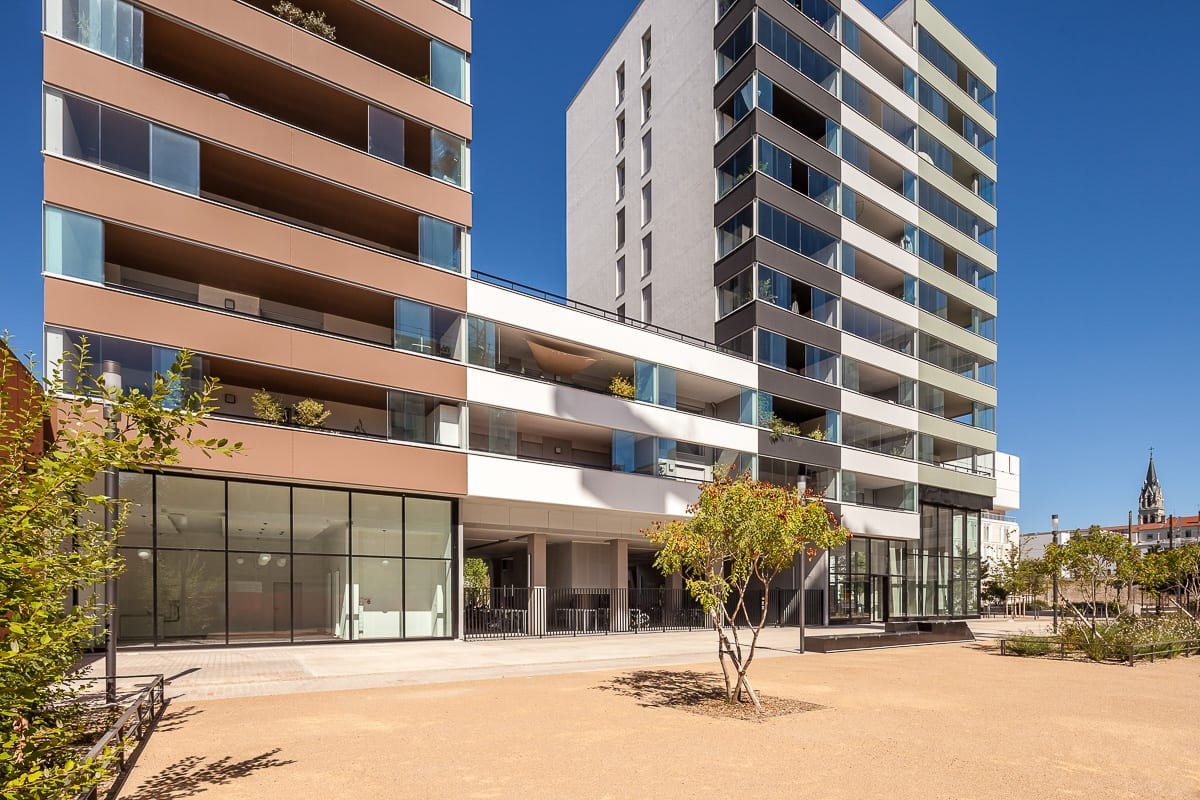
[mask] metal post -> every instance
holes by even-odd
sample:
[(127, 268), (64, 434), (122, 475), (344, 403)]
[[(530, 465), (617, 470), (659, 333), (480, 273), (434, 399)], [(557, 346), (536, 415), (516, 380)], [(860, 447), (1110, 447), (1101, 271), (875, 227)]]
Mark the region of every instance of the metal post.
[[(117, 592), (114, 570), (110, 568), (107, 572), (104, 587), (104, 599), (106, 607), (105, 629), (106, 633), (105, 666), (105, 687), (106, 703), (115, 704), (117, 699), (116, 684), (116, 612)], [(118, 473), (114, 467), (105, 471), (104, 482), (104, 492), (109, 501), (105, 509), (105, 529), (106, 547), (110, 560), (116, 557), (114, 532), (115, 518), (115, 510), (111, 503), (118, 496), (119, 484)], [(112, 438), (116, 436), (115, 421), (111, 420), (112, 414), (111, 406), (105, 405), (104, 410), (104, 418), (106, 423), (105, 438)]]
[[(1056, 634), (1058, 627), (1058, 609), (1059, 601), (1058, 576), (1059, 568), (1055, 566), (1052, 576), (1053, 602), (1052, 608), (1053, 630)], [(1057, 514), (1051, 516), (1053, 539), (1053, 543), (1057, 547), (1059, 543), (1059, 518)]]
[[(806, 632), (806, 573), (807, 547), (805, 542), (801, 547), (799, 578), (799, 605), (800, 641), (799, 652), (804, 655), (806, 647), (805, 636)], [(807, 504), (807, 480), (806, 475), (800, 474), (798, 478), (797, 491), (801, 505)]]

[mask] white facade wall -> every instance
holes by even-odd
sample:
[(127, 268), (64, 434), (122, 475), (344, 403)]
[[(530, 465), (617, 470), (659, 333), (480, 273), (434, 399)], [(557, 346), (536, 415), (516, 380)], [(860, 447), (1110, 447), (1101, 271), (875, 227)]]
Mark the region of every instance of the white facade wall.
[[(653, 296), (652, 323), (710, 340), (715, 316), (715, 298), (711, 280), (696, 280), (697, 269), (706, 277), (714, 256), (712, 209), (715, 192), (712, 152), (715, 120), (711, 102), (715, 70), (713, 47), (714, 3), (671, 0), (643, 0), (567, 110), (567, 294), (573, 298), (611, 311), (624, 303), (627, 316), (641, 320), (641, 288), (650, 284)], [(652, 234), (655, 269), (642, 277), (641, 242), (644, 235)], [(653, 187), (653, 219), (642, 227), (641, 188), (649, 180)], [(652, 166), (643, 176), (641, 164), (641, 138), (648, 131), (652, 132)], [(626, 208), (626, 246), (617, 249), (615, 215), (619, 206)], [(627, 167), (624, 203), (616, 202), (616, 166), (623, 157)], [(626, 120), (626, 142), (621, 154), (616, 153), (615, 119), (622, 109)], [(650, 119), (642, 123), (641, 87), (650, 79), (653, 99)], [(626, 85), (624, 103), (616, 105), (615, 74), (620, 63), (625, 63)], [(650, 29), (653, 52), (650, 67), (642, 74), (641, 38)], [(626, 291), (616, 296), (615, 264), (622, 254), (626, 261)]]

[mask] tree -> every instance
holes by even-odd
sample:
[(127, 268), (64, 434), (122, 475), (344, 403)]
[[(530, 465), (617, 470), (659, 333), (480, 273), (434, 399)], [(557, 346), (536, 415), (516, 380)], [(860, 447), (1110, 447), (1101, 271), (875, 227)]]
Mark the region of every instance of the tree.
[(1106, 603), (1113, 576), (1131, 575), (1131, 564), (1137, 560), (1137, 550), (1124, 535), (1093, 525), (1086, 534), (1076, 531), (1064, 545), (1050, 544), (1046, 550), (1045, 560), (1052, 569), (1065, 570), (1074, 580), (1077, 588), (1090, 605), (1090, 621), (1094, 633), (1097, 601), (1102, 597)]
[(477, 557), (469, 557), (464, 559), (463, 567), (464, 585), (467, 606), (474, 608), (483, 608), (489, 605), (488, 593), (491, 585), (491, 581), (487, 563), (484, 559)]
[[(810, 494), (802, 498), (791, 490), (744, 476), (736, 477), (720, 470), (711, 483), (702, 486), (698, 502), (688, 507), (690, 519), (656, 524), (642, 532), (660, 548), (653, 563), (665, 575), (682, 572), (686, 587), (712, 621), (718, 640), (718, 655), (724, 678), (727, 703), (741, 700), (745, 692), (757, 708), (762, 709), (757, 694), (746, 680), (759, 636), (768, 619), (769, 587), (782, 570), (791, 567), (796, 556), (811, 548), (829, 549), (843, 543), (848, 535), (818, 497)], [(757, 622), (751, 619), (745, 600), (751, 588), (763, 590)], [(736, 624), (740, 616), (752, 624), (750, 644), (744, 651)]]
[[(68, 607), (64, 602), (74, 591), (90, 588), (121, 569), (105, 530), (105, 512), (111, 513), (115, 534), (123, 531), (129, 502), (104, 496), (94, 487), (96, 478), (109, 470), (138, 470), (147, 465), (172, 465), (180, 460), (180, 447), (196, 448), (207, 455), (235, 453), (242, 445), (197, 436), (213, 406), (216, 384), (210, 379), (193, 388), (187, 379), (191, 354), (182, 353), (164, 375), (156, 374), (150, 387), (119, 390), (106, 385), (90, 361), (86, 341), (52, 368), (43, 392), (33, 389), (16, 398), (0, 393), (0, 500), (0, 797), (39, 800), (72, 798), (104, 779), (113, 754), (90, 761), (80, 759), (80, 739), (88, 733), (76, 697), (62, 682), (93, 638), (108, 609), (96, 598)], [(25, 443), (50, 419), (55, 431), (39, 456), (31, 455)], [(0, 347), (0, 386), (23, 368), (7, 348)]]

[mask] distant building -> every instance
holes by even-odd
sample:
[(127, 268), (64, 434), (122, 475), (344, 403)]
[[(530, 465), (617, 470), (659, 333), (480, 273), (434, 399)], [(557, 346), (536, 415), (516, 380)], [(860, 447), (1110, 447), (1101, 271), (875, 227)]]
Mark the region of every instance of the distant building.
[[(41, 387), (25, 365), (8, 347), (5, 343), (0, 342), (0, 373), (3, 377), (0, 399), (0, 403), (6, 410), (4, 419), (0, 420), (0, 443), (5, 442), (12, 435), (22, 435), (17, 429), (20, 423), (12, 417), (12, 410), (17, 410), (33, 401), (41, 392)], [(44, 445), (44, 428), (39, 428), (29, 437), (28, 450), (33, 455), (40, 455)]]

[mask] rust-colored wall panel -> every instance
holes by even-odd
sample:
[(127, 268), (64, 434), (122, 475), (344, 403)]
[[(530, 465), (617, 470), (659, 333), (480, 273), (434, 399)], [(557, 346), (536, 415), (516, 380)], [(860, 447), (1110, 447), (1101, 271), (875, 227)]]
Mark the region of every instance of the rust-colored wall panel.
[(389, 442), (379, 442), (272, 426), (211, 420), (199, 435), (243, 442), (245, 453), (229, 458), (208, 458), (189, 448), (182, 449), (182, 466), (200, 470), (293, 481), (354, 486), (387, 490), (459, 495), (465, 495), (467, 488), (467, 459), (465, 453), (410, 446)]
[[(13, 416), (5, 421), (9, 423), (0, 429), (0, 443), (13, 442), (16, 436), (24, 436), (19, 427), (17, 418), (33, 405), (40, 405), (42, 398), (41, 386), (21, 361), (8, 347), (4, 342), (0, 341), (0, 362), (3, 366), (4, 381), (0, 388), (3, 406)], [(26, 448), (31, 456), (39, 456), (43, 453), (45, 437), (48, 427), (48, 423), (37, 428), (25, 443)]]
[(413, 26), (469, 53), (472, 45), (471, 30), (472, 20), (435, 0), (366, 0), (368, 4), (396, 17), (404, 20)]
[(190, 89), (49, 37), (45, 41), (45, 82), (197, 135), (329, 179), (469, 227), (471, 223), (471, 197), (468, 192), (370, 156), (233, 105), (204, 92)]
[(466, 398), (466, 369), (463, 365), (357, 343), (341, 339), (120, 292), (71, 281), (51, 279), (45, 280), (46, 324), (188, 349), (209, 355), (225, 357), (361, 382), (459, 399)]
[(65, 160), (45, 158), (45, 202), (241, 253), (246, 256), (291, 266), (403, 296), (461, 310), (466, 309), (466, 282), (462, 276), (389, 256), (177, 193)]
[(437, 126), (467, 138), (471, 137), (471, 107), (429, 87), (249, 6), (231, 2), (196, 2), (192, 0), (154, 0), (148, 5), (186, 22), (339, 85), (394, 108), (408, 112)]

